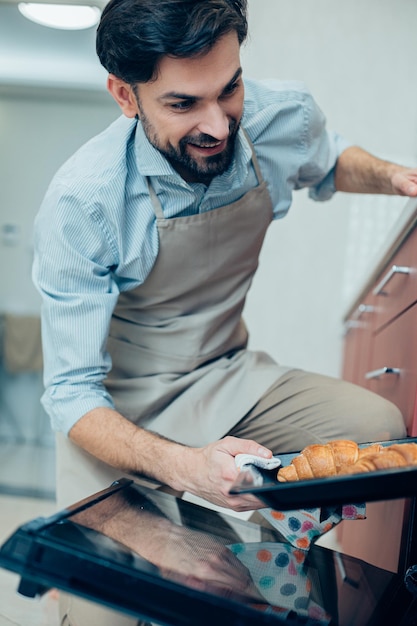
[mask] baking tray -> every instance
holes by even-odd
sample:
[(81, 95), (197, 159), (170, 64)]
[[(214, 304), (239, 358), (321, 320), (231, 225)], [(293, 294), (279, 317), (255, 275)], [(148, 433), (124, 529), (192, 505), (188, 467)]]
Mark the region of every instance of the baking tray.
[[(283, 511), (346, 504), (356, 504), (374, 501), (381, 501), (415, 496), (417, 492), (417, 466), (408, 466), (400, 468), (393, 468), (361, 474), (313, 479), (284, 483), (279, 483), (276, 477), (277, 470), (270, 471), (258, 470), (262, 476), (262, 484), (258, 485), (252, 472), (245, 470), (241, 471), (230, 491), (232, 495), (251, 494), (256, 496), (272, 508)], [(417, 439), (408, 438), (404, 439), (380, 442), (384, 447), (395, 443), (417, 443)], [(299, 452), (288, 454), (278, 455), (281, 460), (282, 466), (288, 465)], [(361, 444), (366, 446), (371, 444)]]

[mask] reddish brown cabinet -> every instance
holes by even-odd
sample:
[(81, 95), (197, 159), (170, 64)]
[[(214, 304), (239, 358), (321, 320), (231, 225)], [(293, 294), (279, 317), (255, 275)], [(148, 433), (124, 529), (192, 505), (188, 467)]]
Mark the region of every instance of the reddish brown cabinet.
[(417, 304), (414, 304), (390, 323), (375, 332), (373, 340), (372, 367), (367, 374), (367, 387), (396, 404), (403, 414), (408, 434), (412, 436), (416, 435), (415, 405), (417, 381)]
[(372, 343), (373, 329), (375, 314), (375, 298), (371, 292), (355, 309), (349, 318), (345, 323), (345, 340), (343, 370), (342, 376), (344, 379), (354, 383), (364, 385), (366, 381), (365, 376), (370, 369), (371, 365)]
[[(403, 413), (408, 435), (417, 436), (416, 396), (417, 384), (417, 207), (413, 211), (403, 229), (396, 237), (345, 319), (345, 346), (342, 377), (379, 394), (396, 404)], [(338, 540), (347, 553), (389, 570), (397, 571), (400, 553), (408, 536), (410, 521), (408, 501), (397, 500), (389, 502), (367, 503), (367, 519), (362, 522), (342, 522), (338, 529)], [(387, 536), (387, 544), (375, 543), (375, 537)]]
[(415, 407), (417, 379), (417, 228), (414, 224), (398, 241), (391, 256), (386, 257), (378, 272), (359, 301), (346, 318), (345, 350), (342, 376), (347, 380), (370, 389), (392, 401), (402, 410), (409, 435), (415, 436), (417, 432), (417, 424)]

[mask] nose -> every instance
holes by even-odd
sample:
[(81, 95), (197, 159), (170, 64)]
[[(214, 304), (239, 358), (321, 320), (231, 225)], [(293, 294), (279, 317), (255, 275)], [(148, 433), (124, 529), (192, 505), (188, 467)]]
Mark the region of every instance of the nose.
[(221, 141), (228, 138), (229, 134), (229, 117), (219, 104), (217, 103), (206, 107), (202, 113), (202, 118), (198, 126), (198, 131), (203, 134), (209, 135), (218, 140)]

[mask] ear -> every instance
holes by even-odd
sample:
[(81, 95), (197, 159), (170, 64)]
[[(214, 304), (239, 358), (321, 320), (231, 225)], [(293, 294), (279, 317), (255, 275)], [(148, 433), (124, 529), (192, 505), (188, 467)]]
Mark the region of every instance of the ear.
[(121, 79), (110, 73), (107, 80), (107, 89), (120, 107), (125, 116), (131, 118), (135, 117), (139, 112), (135, 96), (132, 87)]

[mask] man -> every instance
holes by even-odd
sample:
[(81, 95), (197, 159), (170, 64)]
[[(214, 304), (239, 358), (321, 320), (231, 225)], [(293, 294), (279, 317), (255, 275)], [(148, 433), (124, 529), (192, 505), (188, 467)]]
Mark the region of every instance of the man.
[(309, 443), (344, 437), (364, 441), (402, 437), (406, 432), (398, 409), (381, 398), (350, 384), (276, 364), (268, 355), (247, 350), (248, 335), (241, 314), (269, 222), (288, 212), (293, 190), (306, 186), (317, 200), (329, 199), (334, 191), (417, 195), (417, 171), (379, 160), (326, 130), (323, 116), (306, 88), (296, 83), (277, 84), (274, 90), (242, 78), (239, 51), (247, 31), (245, 0), (112, 0), (104, 10), (97, 34), (97, 54), (109, 73), (108, 88), (124, 115), (78, 151), (58, 172), (48, 191), (36, 222), (35, 282), (43, 297), (42, 314), (46, 389), (43, 400), (57, 434), (58, 498), (62, 506), (104, 487), (124, 473), (143, 476), (179, 492), (190, 491), (216, 504), (244, 511), (263, 506), (253, 496), (229, 496), (229, 489), (237, 474), (234, 458), (239, 452), (263, 456), (304, 447)]

